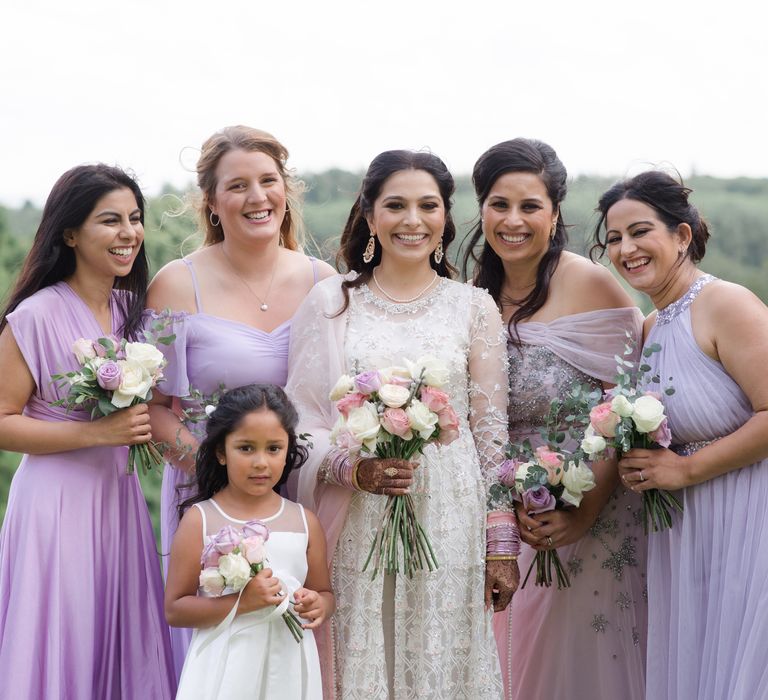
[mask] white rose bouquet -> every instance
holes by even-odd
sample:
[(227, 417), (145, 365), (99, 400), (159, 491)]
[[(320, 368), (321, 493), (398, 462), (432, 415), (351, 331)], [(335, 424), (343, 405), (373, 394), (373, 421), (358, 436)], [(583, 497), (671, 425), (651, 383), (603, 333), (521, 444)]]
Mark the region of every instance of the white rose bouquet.
[[(231, 593), (239, 593), (254, 576), (264, 569), (267, 562), (265, 543), (269, 539), (270, 531), (262, 521), (252, 520), (245, 523), (241, 529), (225, 526), (212, 536), (202, 552), (201, 559), (202, 570), (199, 577), (199, 586), (206, 595), (216, 597)], [(297, 643), (303, 639), (303, 630), (299, 619), (294, 612), (287, 608), (281, 615)]]
[[(656, 445), (667, 448), (671, 442), (671, 434), (660, 393), (645, 391), (640, 387), (661, 383), (659, 376), (648, 376), (652, 368), (644, 362), (635, 370), (635, 364), (625, 358), (632, 353), (632, 348), (627, 344), (624, 358), (616, 356), (617, 366), (616, 386), (607, 392), (599, 404), (584, 397), (584, 410), (589, 412), (589, 422), (581, 441), (581, 449), (593, 460), (601, 458), (612, 450), (619, 458), (634, 447), (651, 449)], [(650, 489), (642, 492), (644, 532), (663, 530), (672, 526), (671, 510), (683, 511), (681, 503), (673, 494), (661, 489)], [(662, 347), (654, 343), (644, 349), (642, 355), (645, 360)], [(663, 391), (667, 395), (673, 395), (674, 389), (670, 386)]]
[[(406, 360), (404, 365), (341, 376), (330, 393), (330, 399), (335, 402), (340, 415), (331, 433), (331, 442), (353, 454), (365, 454), (381, 458), (411, 459), (429, 443), (447, 444), (458, 437), (459, 421), (456, 413), (449, 403), (449, 396), (440, 388), (448, 381), (448, 369), (442, 362), (430, 356), (424, 356), (413, 362)], [(400, 546), (402, 550), (402, 569), (410, 578), (415, 570), (427, 567), (431, 571), (438, 567), (438, 563), (426, 533), (416, 517), (411, 495), (389, 497), (381, 524), (372, 544), (363, 571), (373, 562), (373, 579), (382, 565), (387, 574), (400, 572)]]
[[(56, 406), (65, 406), (67, 410), (90, 409), (91, 419), (108, 415), (119, 409), (150, 401), (152, 390), (163, 378), (162, 370), (166, 363), (164, 356), (157, 348), (157, 344), (171, 344), (175, 339), (175, 334), (160, 336), (170, 320), (161, 317), (144, 334), (145, 342), (130, 342), (110, 336), (94, 340), (79, 338), (73, 345), (72, 350), (81, 366), (77, 371), (52, 375), (52, 381), (69, 386), (68, 395), (52, 404)], [(145, 475), (149, 469), (163, 464), (163, 458), (156, 444), (151, 441), (143, 444), (132, 445), (129, 450), (127, 473), (133, 473), (137, 463)]]

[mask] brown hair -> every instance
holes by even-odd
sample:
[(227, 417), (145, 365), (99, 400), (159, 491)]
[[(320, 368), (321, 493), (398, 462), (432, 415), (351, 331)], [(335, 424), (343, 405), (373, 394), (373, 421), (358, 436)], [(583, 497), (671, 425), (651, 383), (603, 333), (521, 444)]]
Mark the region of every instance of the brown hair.
[(246, 126), (239, 125), (224, 128), (214, 134), (204, 142), (196, 168), (198, 186), (203, 196), (199, 208), (200, 221), (205, 232), (204, 246), (209, 246), (224, 240), (224, 232), (220, 223), (214, 226), (210, 219), (210, 202), (213, 198), (217, 184), (216, 169), (222, 157), (227, 153), (234, 150), (265, 153), (274, 160), (285, 185), (287, 206), (284, 218), (280, 229), (282, 246), (290, 250), (297, 250), (302, 246), (303, 224), (300, 212), (301, 194), (303, 190), (301, 181), (297, 180), (286, 166), (288, 151), (277, 139), (267, 132)]

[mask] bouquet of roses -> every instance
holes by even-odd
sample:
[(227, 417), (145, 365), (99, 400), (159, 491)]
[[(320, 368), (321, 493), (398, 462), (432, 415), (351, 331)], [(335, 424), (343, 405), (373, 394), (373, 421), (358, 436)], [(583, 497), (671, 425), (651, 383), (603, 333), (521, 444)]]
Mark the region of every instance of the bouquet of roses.
[[(163, 377), (162, 370), (166, 363), (164, 356), (156, 347), (157, 343), (168, 345), (175, 340), (175, 335), (159, 336), (166, 324), (159, 320), (152, 328), (144, 332), (145, 342), (129, 342), (110, 336), (94, 340), (79, 338), (73, 345), (72, 350), (80, 364), (80, 370), (52, 375), (52, 381), (69, 385), (68, 395), (52, 404), (56, 406), (65, 406), (68, 410), (90, 408), (92, 419), (111, 414), (119, 409), (150, 401), (152, 390)], [(163, 464), (163, 458), (156, 444), (151, 441), (147, 443), (132, 445), (129, 450), (127, 473), (132, 473), (138, 463), (145, 475), (148, 469)]]
[[(639, 387), (660, 383), (659, 376), (646, 377), (652, 368), (644, 361), (634, 373), (634, 363), (616, 355), (617, 365), (616, 386), (607, 392), (603, 402), (593, 406), (589, 412), (590, 422), (585, 431), (581, 444), (581, 449), (593, 459), (598, 459), (612, 449), (619, 458), (634, 447), (650, 449), (655, 445), (667, 448), (671, 442), (671, 435), (660, 392), (642, 391)], [(682, 505), (674, 495), (662, 489), (650, 489), (643, 492), (643, 523), (646, 534), (651, 529), (655, 532), (672, 526), (671, 510), (682, 511)], [(662, 348), (657, 343), (643, 349), (643, 357), (647, 359)], [(674, 389), (670, 386), (663, 391), (667, 395), (673, 395)], [(625, 350), (625, 357), (633, 351), (628, 344)]]
[[(355, 376), (343, 375), (331, 391), (330, 399), (335, 402), (340, 415), (331, 433), (331, 442), (353, 454), (362, 453), (381, 458), (396, 458), (409, 460), (431, 442), (446, 444), (458, 437), (458, 416), (449, 403), (449, 396), (440, 388), (448, 381), (448, 369), (436, 358), (425, 356), (414, 362), (405, 359), (405, 366), (396, 366), (359, 373)], [(423, 569), (425, 563), (431, 572), (439, 565), (426, 533), (416, 517), (411, 495), (389, 497), (381, 524), (372, 544), (363, 572), (373, 560), (375, 578), (383, 561), (384, 571), (389, 574), (400, 572), (399, 544), (402, 549), (403, 571), (410, 577), (416, 569)]]
[[(219, 596), (230, 593), (239, 593), (254, 575), (263, 569), (267, 563), (265, 543), (269, 538), (269, 528), (260, 520), (252, 520), (245, 523), (240, 530), (228, 525), (219, 530), (209, 541), (202, 552), (201, 559), (202, 570), (199, 579), (200, 588), (208, 595)], [(287, 608), (282, 617), (297, 643), (302, 641), (303, 635), (302, 627), (297, 616)]]

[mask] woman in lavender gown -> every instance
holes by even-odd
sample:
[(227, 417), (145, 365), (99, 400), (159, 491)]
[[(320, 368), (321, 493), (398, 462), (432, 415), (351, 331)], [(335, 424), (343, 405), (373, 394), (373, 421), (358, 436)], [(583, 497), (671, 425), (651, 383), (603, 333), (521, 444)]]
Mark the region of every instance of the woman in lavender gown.
[(672, 449), (632, 450), (618, 463), (623, 480), (639, 493), (656, 488), (675, 490), (684, 510), (669, 529), (649, 535), (648, 583), (649, 627), (647, 690), (648, 700), (750, 700), (768, 697), (768, 674), (765, 661), (768, 638), (768, 380), (764, 370), (768, 353), (768, 308), (747, 289), (704, 274), (698, 268), (709, 234), (705, 223), (688, 199), (690, 190), (665, 173), (652, 170), (611, 187), (600, 200), (601, 219), (596, 230), (596, 250), (607, 251), (613, 265), (631, 286), (649, 296), (656, 308), (646, 321), (646, 346), (658, 345), (662, 348), (647, 359), (652, 372), (674, 387), (675, 393), (664, 398), (672, 436)]
[[(529, 438), (535, 446), (553, 398), (563, 397), (575, 383), (598, 387), (614, 378), (616, 370), (614, 355), (623, 353), (628, 331), (638, 340), (643, 316), (607, 270), (563, 249), (568, 239), (560, 207), (566, 193), (566, 170), (552, 148), (542, 142), (520, 138), (494, 145), (475, 163), (473, 181), (481, 210), (481, 222), (475, 230), (465, 260), (465, 275), (470, 256), (475, 256), (474, 283), (491, 291), (508, 325), (510, 370), (509, 439), (514, 444)], [(537, 551), (556, 548), (570, 576), (571, 587), (561, 590), (535, 586), (533, 573), (526, 586), (516, 592), (508, 609), (493, 616), (508, 698), (576, 698), (637, 700), (643, 696), (646, 604), (643, 587), (644, 545), (636, 514), (639, 505), (619, 483), (615, 461), (594, 464), (597, 487), (586, 494), (579, 508), (553, 511), (530, 516), (518, 506), (522, 550), (519, 569), (524, 578)], [(483, 239), (479, 255), (473, 249)]]
[[(162, 552), (167, 555), (177, 526), (178, 487), (192, 480), (196, 445), (205, 428), (203, 407), (221, 391), (253, 383), (272, 383), (282, 386), (286, 383), (291, 316), (317, 280), (335, 273), (328, 264), (306, 257), (299, 249), (298, 187), (286, 168), (288, 152), (272, 135), (256, 129), (235, 125), (214, 134), (204, 143), (197, 166), (198, 184), (202, 194), (200, 219), (206, 235), (203, 247), (187, 257), (167, 264), (149, 285), (148, 305), (157, 311), (169, 308), (177, 314), (176, 341), (168, 353), (169, 365), (165, 368), (166, 379), (151, 410), (153, 431), (157, 438), (175, 447), (163, 477), (161, 521)], [(180, 673), (192, 630), (173, 628), (171, 634), (175, 668)], [(172, 410), (172, 397), (179, 397), (184, 421)]]
[(128, 445), (144, 443), (152, 437), (146, 404), (120, 410), (107, 417), (90, 422), (88, 411), (67, 411), (51, 404), (67, 393), (51, 382), (51, 375), (79, 368), (71, 346), (81, 337), (93, 339), (108, 335), (136, 339), (139, 333), (148, 273), (143, 244), (144, 200), (136, 182), (120, 170), (102, 165), (76, 167), (60, 177), (47, 200), (38, 232), (0, 323), (0, 449), (26, 453), (12, 482), (0, 543), (0, 698), (154, 698), (172, 698), (175, 688), (167, 627), (163, 618), (161, 573), (149, 516), (136, 474), (126, 474)]

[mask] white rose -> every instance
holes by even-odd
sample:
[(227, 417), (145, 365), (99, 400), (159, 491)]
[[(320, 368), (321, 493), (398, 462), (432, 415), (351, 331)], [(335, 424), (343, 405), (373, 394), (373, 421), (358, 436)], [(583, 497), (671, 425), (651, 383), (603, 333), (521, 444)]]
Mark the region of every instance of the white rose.
[(353, 380), (349, 375), (343, 374), (337, 381), (330, 393), (328, 398), (332, 401), (338, 401), (345, 395), (353, 390), (354, 386)]
[(221, 595), (226, 585), (225, 580), (216, 567), (208, 567), (201, 572), (199, 578), (199, 585), (207, 595), (217, 596)]
[(136, 397), (145, 399), (153, 384), (152, 378), (142, 365), (132, 360), (119, 360), (117, 364), (120, 366), (122, 374), (120, 385), (118, 389), (113, 393), (111, 403), (118, 408), (123, 408), (129, 406)]
[(236, 592), (242, 589), (251, 578), (251, 571), (250, 564), (241, 554), (232, 552), (220, 557), (218, 564), (219, 573), (224, 577), (227, 586), (231, 588)]
[(406, 414), (410, 422), (412, 429), (419, 434), (422, 439), (427, 440), (432, 436), (439, 419), (437, 414), (428, 409), (419, 399), (414, 399), (406, 410)]
[(161, 367), (165, 360), (163, 354), (154, 346), (148, 343), (128, 342), (125, 347), (125, 352), (127, 360), (136, 362), (144, 368), (148, 374), (153, 374)]
[(379, 389), (378, 393), (379, 397), (384, 404), (391, 408), (400, 408), (407, 402), (410, 396), (410, 391), (404, 387), (392, 384), (385, 384)]
[(583, 493), (590, 490), (595, 487), (594, 473), (584, 462), (580, 461), (576, 464), (572, 463), (568, 464), (568, 468), (564, 471), (561, 483), (565, 488), (560, 497), (560, 499), (578, 507), (583, 497)]
[(372, 453), (375, 449), (376, 443), (380, 428), (380, 423), (378, 414), (375, 405), (370, 402), (365, 402), (362, 406), (351, 410), (346, 423), (346, 428), (356, 440), (364, 445), (368, 452)]
[(658, 428), (665, 418), (663, 405), (659, 400), (652, 396), (645, 395), (640, 397), (635, 400), (632, 419), (638, 431), (642, 433), (648, 433), (652, 432)]
[(421, 377), (426, 385), (438, 388), (443, 386), (449, 380), (449, 371), (447, 366), (440, 360), (430, 355), (426, 355), (417, 359), (415, 363), (405, 360), (412, 378), (417, 380)]
[(529, 469), (534, 466), (537, 466), (535, 462), (529, 461), (518, 465), (515, 472), (515, 486), (517, 493), (522, 494), (525, 490), (524, 483), (528, 475)]
[(80, 364), (84, 363), (86, 359), (92, 359), (96, 357), (96, 353), (93, 347), (93, 342), (84, 338), (80, 338), (72, 345), (72, 351), (75, 355), (77, 360)]
[(410, 372), (406, 367), (396, 366), (391, 366), (378, 370), (384, 384), (391, 383), (393, 378), (406, 379), (410, 380), (412, 378)]
[(606, 440), (600, 435), (596, 434), (591, 425), (586, 428), (584, 437), (581, 442), (581, 449), (587, 454), (591, 456), (599, 453), (605, 450), (607, 446)]
[(631, 416), (634, 410), (632, 403), (621, 393), (612, 399), (611, 404), (611, 410), (622, 418)]

